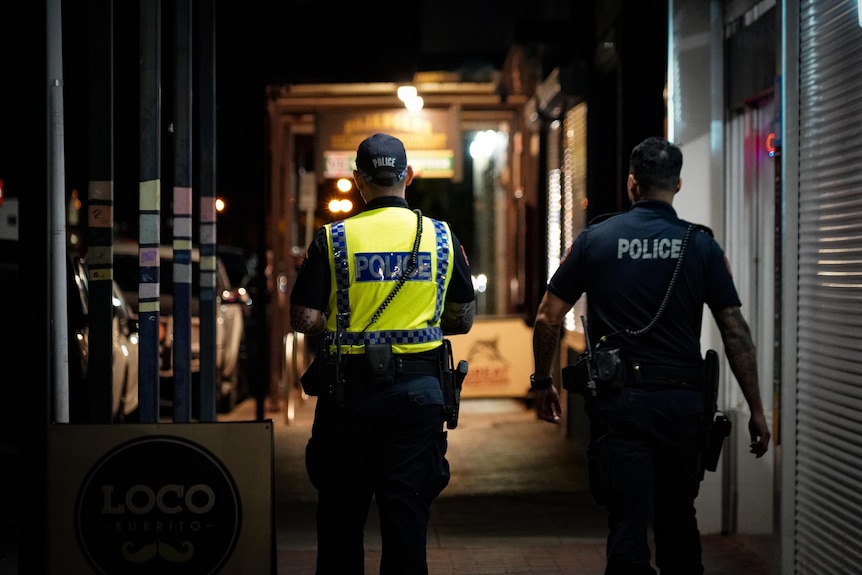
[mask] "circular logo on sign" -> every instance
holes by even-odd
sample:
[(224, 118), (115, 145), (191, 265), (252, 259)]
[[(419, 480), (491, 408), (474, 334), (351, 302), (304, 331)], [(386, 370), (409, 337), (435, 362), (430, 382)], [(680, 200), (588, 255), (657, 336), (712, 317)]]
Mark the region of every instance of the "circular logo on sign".
[(76, 531), (81, 550), (96, 572), (107, 575), (129, 575), (157, 573), (167, 575), (192, 573), (204, 575), (218, 572), (235, 549), (241, 526), (241, 506), (237, 488), (226, 468), (212, 453), (195, 443), (172, 436), (152, 436), (132, 440), (118, 446), (98, 461), (83, 482), (75, 506)]

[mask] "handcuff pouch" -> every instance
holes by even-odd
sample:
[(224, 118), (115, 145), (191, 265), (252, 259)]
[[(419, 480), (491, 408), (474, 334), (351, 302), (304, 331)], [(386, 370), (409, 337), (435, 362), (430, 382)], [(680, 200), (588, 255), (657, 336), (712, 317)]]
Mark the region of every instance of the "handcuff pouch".
[(391, 344), (385, 343), (365, 344), (365, 355), (368, 365), (368, 377), (371, 382), (378, 385), (390, 385), (394, 379), (394, 360)]

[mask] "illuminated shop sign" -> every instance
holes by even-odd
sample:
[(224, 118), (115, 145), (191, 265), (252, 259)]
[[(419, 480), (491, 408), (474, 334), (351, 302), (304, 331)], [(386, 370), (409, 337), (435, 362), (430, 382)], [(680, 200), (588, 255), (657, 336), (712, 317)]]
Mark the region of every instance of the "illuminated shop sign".
[[(413, 168), (415, 176), (430, 178), (452, 178), (454, 174), (454, 150), (412, 150), (407, 148), (408, 162)], [(352, 176), (352, 172), (355, 167), (355, 150), (350, 152), (342, 151), (323, 151), (324, 165), (324, 178), (333, 179)]]
[(457, 179), (461, 145), (457, 135), (456, 114), (450, 110), (428, 109), (412, 112), (402, 109), (345, 113), (320, 113), (316, 131), (318, 156), (322, 161), (322, 175), (326, 180), (352, 176), (352, 172), (355, 167), (355, 153), (360, 143), (367, 137), (378, 132), (388, 133), (398, 138), (404, 143), (409, 163), (417, 177), (432, 178), (450, 178)]

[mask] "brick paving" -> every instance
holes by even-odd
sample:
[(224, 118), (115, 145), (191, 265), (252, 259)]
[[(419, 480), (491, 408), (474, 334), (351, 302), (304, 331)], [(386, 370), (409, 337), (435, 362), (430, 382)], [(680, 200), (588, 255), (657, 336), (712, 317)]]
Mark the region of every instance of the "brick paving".
[[(604, 569), (605, 513), (591, 499), (587, 489), (584, 450), (574, 441), (565, 438), (563, 428), (538, 421), (522, 400), (473, 399), (463, 400), (459, 428), (449, 431), (449, 458), (452, 476), (450, 484), (434, 504), (428, 539), (428, 561), (431, 575), (557, 575), (602, 575)], [(276, 575), (313, 575), (315, 558), (314, 513), (315, 494), (304, 471), (304, 451), (313, 415), (314, 399), (301, 400), (289, 421), (284, 411), (265, 414), (273, 420), (275, 447)], [(772, 536), (704, 535), (704, 566), (708, 575), (776, 575), (777, 549)], [(366, 574), (371, 575), (379, 571), (380, 549), (376, 515), (373, 507), (366, 531)], [(224, 419), (238, 420), (253, 419), (254, 403), (248, 400)]]
[[(449, 431), (449, 459), (452, 477), (449, 485), (433, 506), (428, 541), (428, 561), (431, 575), (602, 575), (604, 568), (605, 511), (594, 504), (587, 490), (585, 459), (581, 442), (565, 438), (565, 429), (538, 421), (523, 401), (474, 399), (463, 400), (459, 428)], [(314, 512), (316, 495), (304, 471), (304, 452), (313, 415), (314, 399), (306, 399), (293, 410), (264, 414), (274, 423), (274, 501), (276, 528), (272, 575), (313, 575), (315, 558)], [(778, 575), (777, 536), (707, 535), (703, 539), (706, 575)], [(0, 575), (18, 575), (15, 525), (4, 514), (0, 539)], [(373, 575), (379, 571), (380, 545), (376, 513), (373, 506), (366, 531), (366, 574)], [(224, 420), (253, 420), (256, 405), (248, 399), (227, 416), (219, 416)]]

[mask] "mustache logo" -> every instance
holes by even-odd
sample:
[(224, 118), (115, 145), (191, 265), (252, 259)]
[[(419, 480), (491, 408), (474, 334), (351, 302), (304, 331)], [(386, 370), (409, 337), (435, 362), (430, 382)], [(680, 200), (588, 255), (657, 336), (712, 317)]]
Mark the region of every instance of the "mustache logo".
[(188, 541), (182, 542), (182, 550), (177, 549), (170, 545), (157, 540), (152, 543), (145, 544), (137, 550), (134, 550), (134, 544), (130, 542), (124, 543), (122, 549), (122, 555), (124, 559), (131, 563), (145, 563), (151, 560), (157, 556), (171, 563), (181, 563), (190, 560), (194, 554), (194, 545)]

